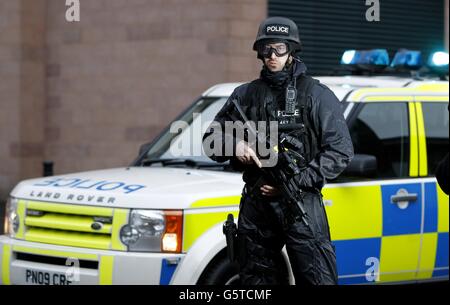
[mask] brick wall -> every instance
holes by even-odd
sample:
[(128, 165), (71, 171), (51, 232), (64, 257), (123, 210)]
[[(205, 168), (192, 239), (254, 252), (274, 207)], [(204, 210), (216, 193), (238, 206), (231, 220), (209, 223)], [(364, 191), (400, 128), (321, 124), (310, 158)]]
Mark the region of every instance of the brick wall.
[(259, 65), (251, 49), (258, 23), (266, 14), (265, 1), (221, 1), (217, 0), (187, 1), (99, 0), (81, 1), (81, 23), (68, 23), (63, 19), (65, 8), (59, 0), (49, 0), (47, 83), (48, 104), (47, 109), (48, 120), (46, 138), (45, 157), (54, 160), (58, 173), (125, 165), (136, 157), (139, 145), (152, 139), (163, 127), (204, 90), (215, 83), (231, 81), (245, 81), (256, 75)]
[(21, 179), (42, 175), (42, 160), (54, 160), (56, 174), (126, 165), (136, 156), (139, 145), (150, 140), (200, 93), (216, 83), (232, 81), (247, 81), (256, 77), (261, 65), (251, 48), (259, 23), (267, 14), (266, 0), (81, 0), (81, 22), (68, 23), (65, 19), (65, 0), (0, 0), (0, 143), (0, 198), (10, 191), (11, 187)]
[(45, 62), (46, 4), (45, 0), (28, 1), (22, 0), (13, 1), (1, 0), (0, 5), (0, 140), (0, 200), (4, 198), (14, 184), (20, 179), (36, 176), (41, 172), (40, 165), (44, 156), (45, 95)]

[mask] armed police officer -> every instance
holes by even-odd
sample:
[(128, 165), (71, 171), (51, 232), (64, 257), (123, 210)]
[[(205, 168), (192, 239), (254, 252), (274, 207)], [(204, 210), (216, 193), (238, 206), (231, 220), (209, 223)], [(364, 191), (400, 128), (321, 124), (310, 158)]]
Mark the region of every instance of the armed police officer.
[[(287, 282), (285, 265), (281, 250), (286, 247), (296, 284), (337, 284), (337, 273), (335, 252), (331, 242), (327, 218), (322, 199), (321, 190), (328, 180), (336, 178), (346, 167), (353, 157), (353, 147), (339, 101), (329, 88), (306, 75), (306, 66), (298, 56), (301, 46), (297, 25), (292, 20), (281, 17), (271, 17), (261, 22), (253, 48), (263, 63), (259, 78), (236, 88), (203, 137), (215, 136), (222, 147), (218, 150), (204, 140), (204, 150), (214, 160), (220, 162), (229, 161), (234, 167), (242, 170), (245, 186), (241, 198), (237, 237), (237, 254), (241, 284), (282, 284)], [(297, 157), (293, 165), (296, 170), (291, 179), (304, 210), (304, 214), (297, 215), (285, 199), (286, 195), (279, 182), (265, 171), (257, 150), (248, 141), (248, 137), (236, 138), (235, 133), (223, 132), (227, 121), (243, 120), (242, 115), (252, 122), (276, 122), (280, 133), (286, 135), (283, 140), (290, 139), (290, 148)], [(227, 145), (232, 145), (233, 155), (220, 154)], [(216, 132), (217, 125), (223, 128)]]

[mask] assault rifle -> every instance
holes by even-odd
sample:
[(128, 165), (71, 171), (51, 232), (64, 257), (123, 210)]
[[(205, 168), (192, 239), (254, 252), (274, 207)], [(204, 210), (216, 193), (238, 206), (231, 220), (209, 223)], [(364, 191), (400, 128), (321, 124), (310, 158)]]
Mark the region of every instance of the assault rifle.
[[(256, 130), (249, 124), (247, 124), (248, 130), (257, 141), (265, 141), (266, 147), (269, 146), (273, 153), (276, 153), (278, 158), (276, 166), (270, 167), (264, 167), (260, 168), (263, 175), (269, 177), (278, 184), (281, 188), (282, 195), (292, 213), (295, 220), (302, 220), (307, 227), (309, 226), (306, 217), (307, 214), (303, 206), (303, 190), (297, 184), (293, 176), (300, 174), (300, 167), (305, 166), (306, 162), (303, 156), (296, 151), (303, 147), (303, 144), (296, 138), (285, 133), (281, 133), (278, 140), (278, 145), (274, 145), (269, 138), (260, 136)], [(232, 101), (245, 123), (249, 121), (238, 102), (234, 98)], [(290, 128), (296, 127), (300, 128), (304, 128), (304, 124), (290, 124)]]

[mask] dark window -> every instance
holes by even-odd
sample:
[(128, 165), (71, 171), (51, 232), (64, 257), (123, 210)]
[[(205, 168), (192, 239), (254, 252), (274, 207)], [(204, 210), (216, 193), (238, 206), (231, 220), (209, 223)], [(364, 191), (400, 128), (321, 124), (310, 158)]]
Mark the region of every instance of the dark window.
[(408, 112), (407, 103), (366, 103), (363, 107), (349, 128), (353, 142), (355, 154), (363, 154), (372, 155), (377, 158), (377, 171), (374, 177), (378, 179), (409, 177), (409, 133)]
[(427, 153), (428, 171), (429, 175), (434, 176), (438, 164), (445, 155), (445, 154), (449, 152), (449, 120), (448, 103), (427, 103), (422, 104), (425, 127), (425, 131), (427, 139)]

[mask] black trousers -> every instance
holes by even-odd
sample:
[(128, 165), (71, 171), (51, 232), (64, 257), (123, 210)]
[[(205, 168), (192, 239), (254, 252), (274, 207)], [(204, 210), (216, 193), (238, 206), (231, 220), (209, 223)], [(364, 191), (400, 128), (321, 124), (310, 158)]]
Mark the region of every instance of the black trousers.
[(238, 223), (238, 259), (241, 284), (246, 285), (265, 285), (288, 284), (286, 265), (280, 251), (285, 244), (287, 250), (296, 285), (332, 285), (337, 284), (337, 272), (335, 251), (331, 243), (327, 218), (320, 194), (310, 193), (304, 193), (304, 207), (307, 214), (308, 227), (301, 220), (294, 221), (289, 213), (292, 213), (283, 201), (260, 195), (252, 196), (246, 193), (245, 188), (241, 199)]

